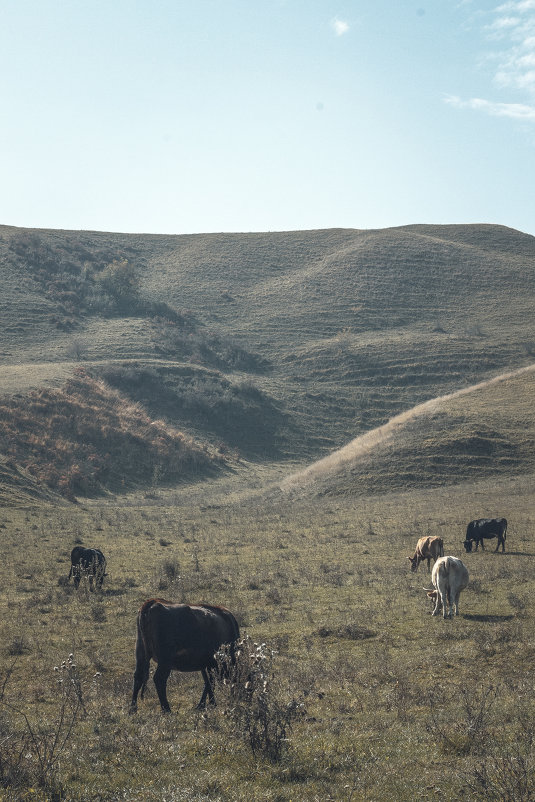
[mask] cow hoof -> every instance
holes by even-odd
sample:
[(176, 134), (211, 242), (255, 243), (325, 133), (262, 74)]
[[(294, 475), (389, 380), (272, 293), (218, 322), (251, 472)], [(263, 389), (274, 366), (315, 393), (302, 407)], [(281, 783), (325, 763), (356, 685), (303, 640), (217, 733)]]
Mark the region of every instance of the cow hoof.
[(131, 705), (128, 712), (129, 712), (129, 715), (135, 714), (137, 711), (137, 705)]

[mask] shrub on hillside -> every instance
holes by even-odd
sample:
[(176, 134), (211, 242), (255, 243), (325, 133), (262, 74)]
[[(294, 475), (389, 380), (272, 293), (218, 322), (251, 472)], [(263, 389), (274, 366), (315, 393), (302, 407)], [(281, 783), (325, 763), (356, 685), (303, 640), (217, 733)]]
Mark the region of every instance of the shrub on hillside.
[(219, 372), (193, 368), (180, 371), (175, 371), (131, 365), (125, 366), (112, 365), (104, 368), (101, 375), (108, 383), (142, 404), (155, 416), (164, 416), (168, 419), (180, 421), (182, 425), (192, 424), (214, 435), (226, 445), (248, 454), (277, 454), (286, 424), (286, 416), (271, 397), (249, 381), (232, 382)]
[(23, 398), (4, 399), (0, 405), (0, 450), (26, 469), (40, 481), (69, 498), (79, 495), (95, 495), (106, 489), (125, 490), (134, 485), (152, 482), (156, 472), (162, 482), (203, 474), (213, 466), (215, 458), (206, 449), (182, 433), (150, 418), (140, 405), (133, 404), (103, 382), (92, 378), (82, 371), (61, 389), (36, 391)]
[[(153, 315), (154, 322), (152, 335), (156, 350), (162, 354), (223, 370), (235, 370), (259, 373), (268, 371), (271, 367), (269, 361), (237, 345), (230, 340), (219, 336), (214, 333), (195, 326), (192, 320), (182, 316), (178, 318), (160, 312)], [(154, 304), (154, 313), (159, 309), (158, 305)]]
[(140, 294), (139, 277), (134, 267), (125, 259), (113, 261), (103, 270), (98, 274), (97, 281), (100, 285), (114, 301), (118, 310), (122, 312), (134, 312), (139, 308)]

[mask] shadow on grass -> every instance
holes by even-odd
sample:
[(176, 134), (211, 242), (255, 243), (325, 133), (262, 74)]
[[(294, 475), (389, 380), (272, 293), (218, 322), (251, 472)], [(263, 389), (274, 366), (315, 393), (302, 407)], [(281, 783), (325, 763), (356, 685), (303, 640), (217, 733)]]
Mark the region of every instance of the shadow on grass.
[(511, 614), (506, 615), (478, 614), (463, 614), (462, 618), (469, 620), (481, 622), (488, 622), (495, 623), (504, 622), (512, 620), (515, 616)]

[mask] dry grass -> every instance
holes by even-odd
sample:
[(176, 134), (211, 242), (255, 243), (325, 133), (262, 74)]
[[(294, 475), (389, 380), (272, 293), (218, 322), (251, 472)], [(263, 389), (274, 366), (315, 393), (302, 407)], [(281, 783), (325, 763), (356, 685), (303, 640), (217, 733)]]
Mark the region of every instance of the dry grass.
[[(487, 482), (455, 488), (287, 505), (261, 502), (233, 505), (122, 506), (97, 504), (63, 510), (50, 506), (7, 512), (2, 542), (12, 559), (0, 569), (3, 650), (0, 656), (2, 678), (16, 660), (5, 694), (2, 721), (13, 745), (22, 745), (31, 725), (41, 746), (54, 738), (62, 703), (53, 669), (73, 652), (84, 706), (56, 764), (43, 777), (34, 746), (6, 785), (12, 799), (23, 798), (31, 786), (48, 799), (162, 799), (371, 800), (482, 799), (489, 788), (497, 800), (509, 785), (534, 793), (529, 722), (534, 712), (529, 678), (535, 645), (535, 621), (528, 601), (533, 593), (533, 532), (535, 513), (528, 477), (499, 485)], [(222, 602), (236, 613), (243, 632), (269, 656), (269, 696), (258, 701), (253, 720), (221, 687), (215, 690), (219, 705), (202, 715), (194, 710), (202, 682), (198, 675), (173, 675), (168, 688), (173, 715), (162, 718), (152, 683), (136, 717), (127, 715), (134, 664), (135, 616), (141, 601), (164, 590), (166, 596), (177, 600)], [(424, 532), (444, 537), (446, 552), (464, 557), (472, 582), (462, 596), (457, 620), (432, 619), (424, 591), (428, 573), (411, 574), (406, 556)], [(510, 519), (506, 554), (480, 553), (462, 556), (460, 541), (477, 506), (477, 512), (501, 513)], [(102, 548), (108, 559), (108, 573), (102, 593), (91, 593), (83, 583), (77, 593), (66, 579), (70, 548), (79, 541)]]
[(216, 456), (190, 438), (162, 423), (151, 420), (140, 406), (133, 404), (103, 382), (90, 378), (84, 371), (78, 371), (78, 378), (71, 379), (62, 389), (35, 391), (28, 396), (4, 400), (0, 406), (0, 449), (12, 462), (22, 466), (41, 483), (72, 499), (77, 495), (96, 495), (107, 489), (120, 490), (139, 483), (147, 485), (194, 478), (205, 473), (219, 463)]

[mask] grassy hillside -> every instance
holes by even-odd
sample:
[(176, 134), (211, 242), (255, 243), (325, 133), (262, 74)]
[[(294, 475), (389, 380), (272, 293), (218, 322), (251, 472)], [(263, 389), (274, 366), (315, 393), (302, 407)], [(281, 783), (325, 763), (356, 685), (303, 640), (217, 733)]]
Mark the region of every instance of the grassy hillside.
[(534, 365), (418, 406), (392, 419), (389, 423), (354, 440), (338, 451), (285, 479), (282, 486), (286, 491), (308, 494), (363, 494), (404, 488), (431, 487), (447, 483), (474, 482), (487, 477), (494, 477), (498, 482), (501, 477), (535, 474), (535, 418), (533, 407), (535, 392), (535, 365)]
[[(22, 465), (35, 480), (72, 500), (77, 496), (93, 496), (107, 489), (124, 490), (135, 486), (148, 487), (162, 483), (190, 481), (211, 472), (221, 461), (221, 457), (164, 424), (150, 419), (142, 408), (127, 401), (102, 382), (95, 381), (82, 370), (61, 389), (45, 389), (0, 402), (0, 452), (7, 455), (13, 465)], [(5, 480), (8, 485), (10, 474), (5, 474)]]
[(0, 226), (1, 312), (5, 321), (1, 349), (0, 377), (5, 394), (61, 386), (80, 363), (173, 427), (258, 463), (308, 463), (421, 402), (532, 362), (535, 349), (532, 313), (535, 289), (535, 239), (509, 228), (482, 226), (415, 226), (375, 231), (337, 230), (253, 234), (170, 236), (130, 235), (90, 232), (30, 231)]

